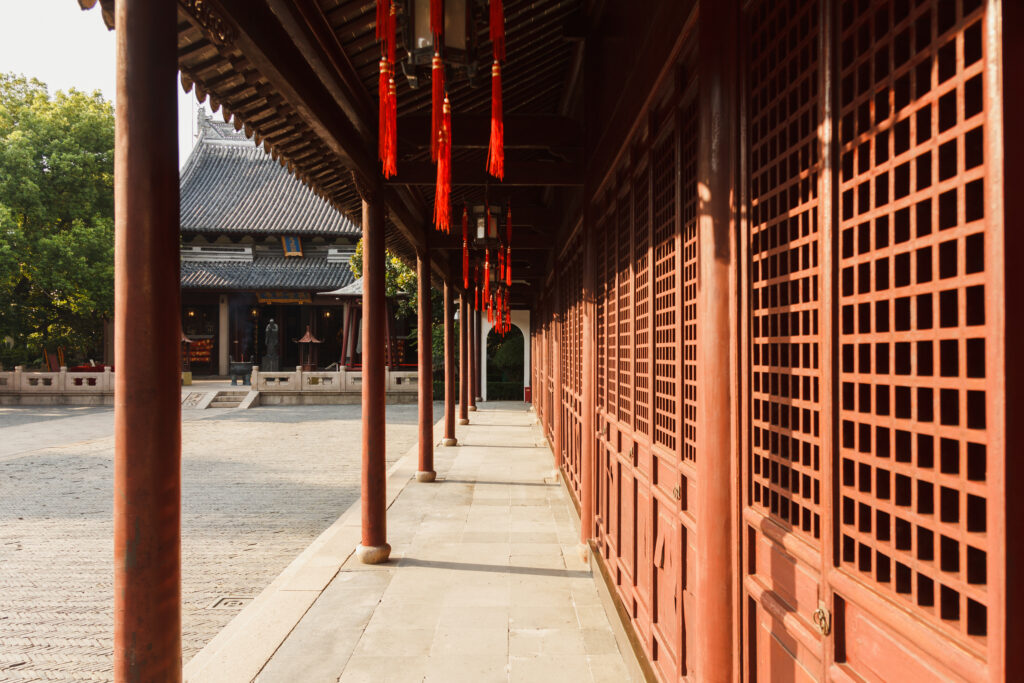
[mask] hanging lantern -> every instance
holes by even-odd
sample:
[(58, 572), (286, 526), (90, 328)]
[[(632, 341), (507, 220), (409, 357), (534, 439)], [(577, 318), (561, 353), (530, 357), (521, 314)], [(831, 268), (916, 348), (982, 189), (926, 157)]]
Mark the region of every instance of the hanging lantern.
[(470, 6), (470, 0), (406, 0), (402, 29), (409, 56), (408, 62), (403, 62), (403, 69), (412, 88), (418, 88), (427, 71), (431, 67), (434, 54), (439, 54), (447, 67), (463, 70), (474, 86), (479, 68), (477, 58), (477, 29)]

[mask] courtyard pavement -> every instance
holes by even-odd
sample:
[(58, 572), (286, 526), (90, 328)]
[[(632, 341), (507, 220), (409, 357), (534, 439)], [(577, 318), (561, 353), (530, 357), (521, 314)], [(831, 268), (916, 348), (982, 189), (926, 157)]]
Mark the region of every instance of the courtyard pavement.
[(397, 462), (388, 475), (388, 539), (392, 547), (391, 562), (374, 566), (362, 565), (352, 552), (360, 538), (359, 509), (352, 509), (330, 527), (184, 669), (188, 683), (403, 682), (481, 683), (488, 681), (542, 683), (622, 682), (641, 679), (635, 661), (621, 655), (613, 628), (590, 568), (582, 559), (577, 515), (554, 467), (550, 451), (534, 417), (522, 403), (490, 404), (470, 414), (471, 425), (458, 427), (459, 446), (435, 449), (436, 483), (419, 483), (412, 477), (416, 464), (414, 452)]
[[(183, 411), (182, 495), (183, 499), (183, 661), (188, 662), (291, 562), (359, 498), (361, 406), (263, 407), (251, 410)], [(0, 681), (45, 680), (112, 680), (112, 523), (113, 409), (102, 407), (36, 407), (0, 407)], [(416, 405), (387, 406), (387, 462), (394, 463), (416, 443)], [(442, 416), (441, 404), (435, 404), (435, 415)]]

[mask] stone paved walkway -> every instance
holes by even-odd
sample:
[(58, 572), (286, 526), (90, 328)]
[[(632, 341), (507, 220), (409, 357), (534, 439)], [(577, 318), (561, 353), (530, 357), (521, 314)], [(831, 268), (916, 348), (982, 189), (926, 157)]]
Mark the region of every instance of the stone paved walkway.
[[(388, 480), (390, 496), (400, 489), (388, 511), (388, 538), (393, 547), (391, 563), (377, 566), (362, 566), (351, 552), (358, 540), (358, 516), (351, 512), (334, 525), (287, 572), (185, 669), (189, 683), (278, 682), (466, 682), (504, 681), (552, 682), (629, 681), (630, 677), (588, 566), (580, 560), (577, 514), (553, 470), (551, 454), (532, 415), (518, 404), (490, 405), (471, 415), (471, 425), (457, 428), (461, 446), (436, 450), (437, 483), (410, 482), (414, 463), (400, 462)], [(319, 584), (312, 581), (316, 568), (331, 571)]]
[[(110, 680), (112, 636), (112, 409), (88, 407), (0, 407), (0, 681), (43, 680)], [(310, 406), (183, 412), (183, 606), (184, 660), (188, 661), (352, 503), (359, 499), (360, 406)], [(387, 407), (388, 462), (394, 462), (416, 443), (416, 406), (395, 405)]]

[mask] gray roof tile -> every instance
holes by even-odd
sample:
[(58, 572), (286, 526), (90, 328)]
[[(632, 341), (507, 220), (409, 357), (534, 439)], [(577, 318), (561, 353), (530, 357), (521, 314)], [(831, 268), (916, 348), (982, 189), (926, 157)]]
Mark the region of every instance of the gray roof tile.
[(232, 262), (182, 261), (181, 266), (181, 285), (183, 289), (256, 290), (310, 290), (321, 291), (341, 288), (352, 283), (354, 277), (348, 264), (343, 262), (329, 262), (323, 258), (278, 257), (274, 258), (258, 258), (251, 262), (237, 261)]
[(229, 125), (216, 122), (204, 115), (199, 116), (200, 136), (181, 173), (180, 180), (180, 224), (182, 232), (273, 234), (308, 234), (328, 236), (360, 236), (359, 228), (290, 174), (259, 147)]

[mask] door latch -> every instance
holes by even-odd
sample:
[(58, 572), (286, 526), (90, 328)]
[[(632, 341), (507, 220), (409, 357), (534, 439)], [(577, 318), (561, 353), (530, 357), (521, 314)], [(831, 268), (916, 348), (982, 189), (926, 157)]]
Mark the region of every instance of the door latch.
[(817, 626), (820, 633), (824, 636), (828, 636), (831, 630), (831, 624), (832, 616), (830, 612), (825, 606), (824, 604), (820, 603), (818, 609), (812, 614), (812, 619)]

